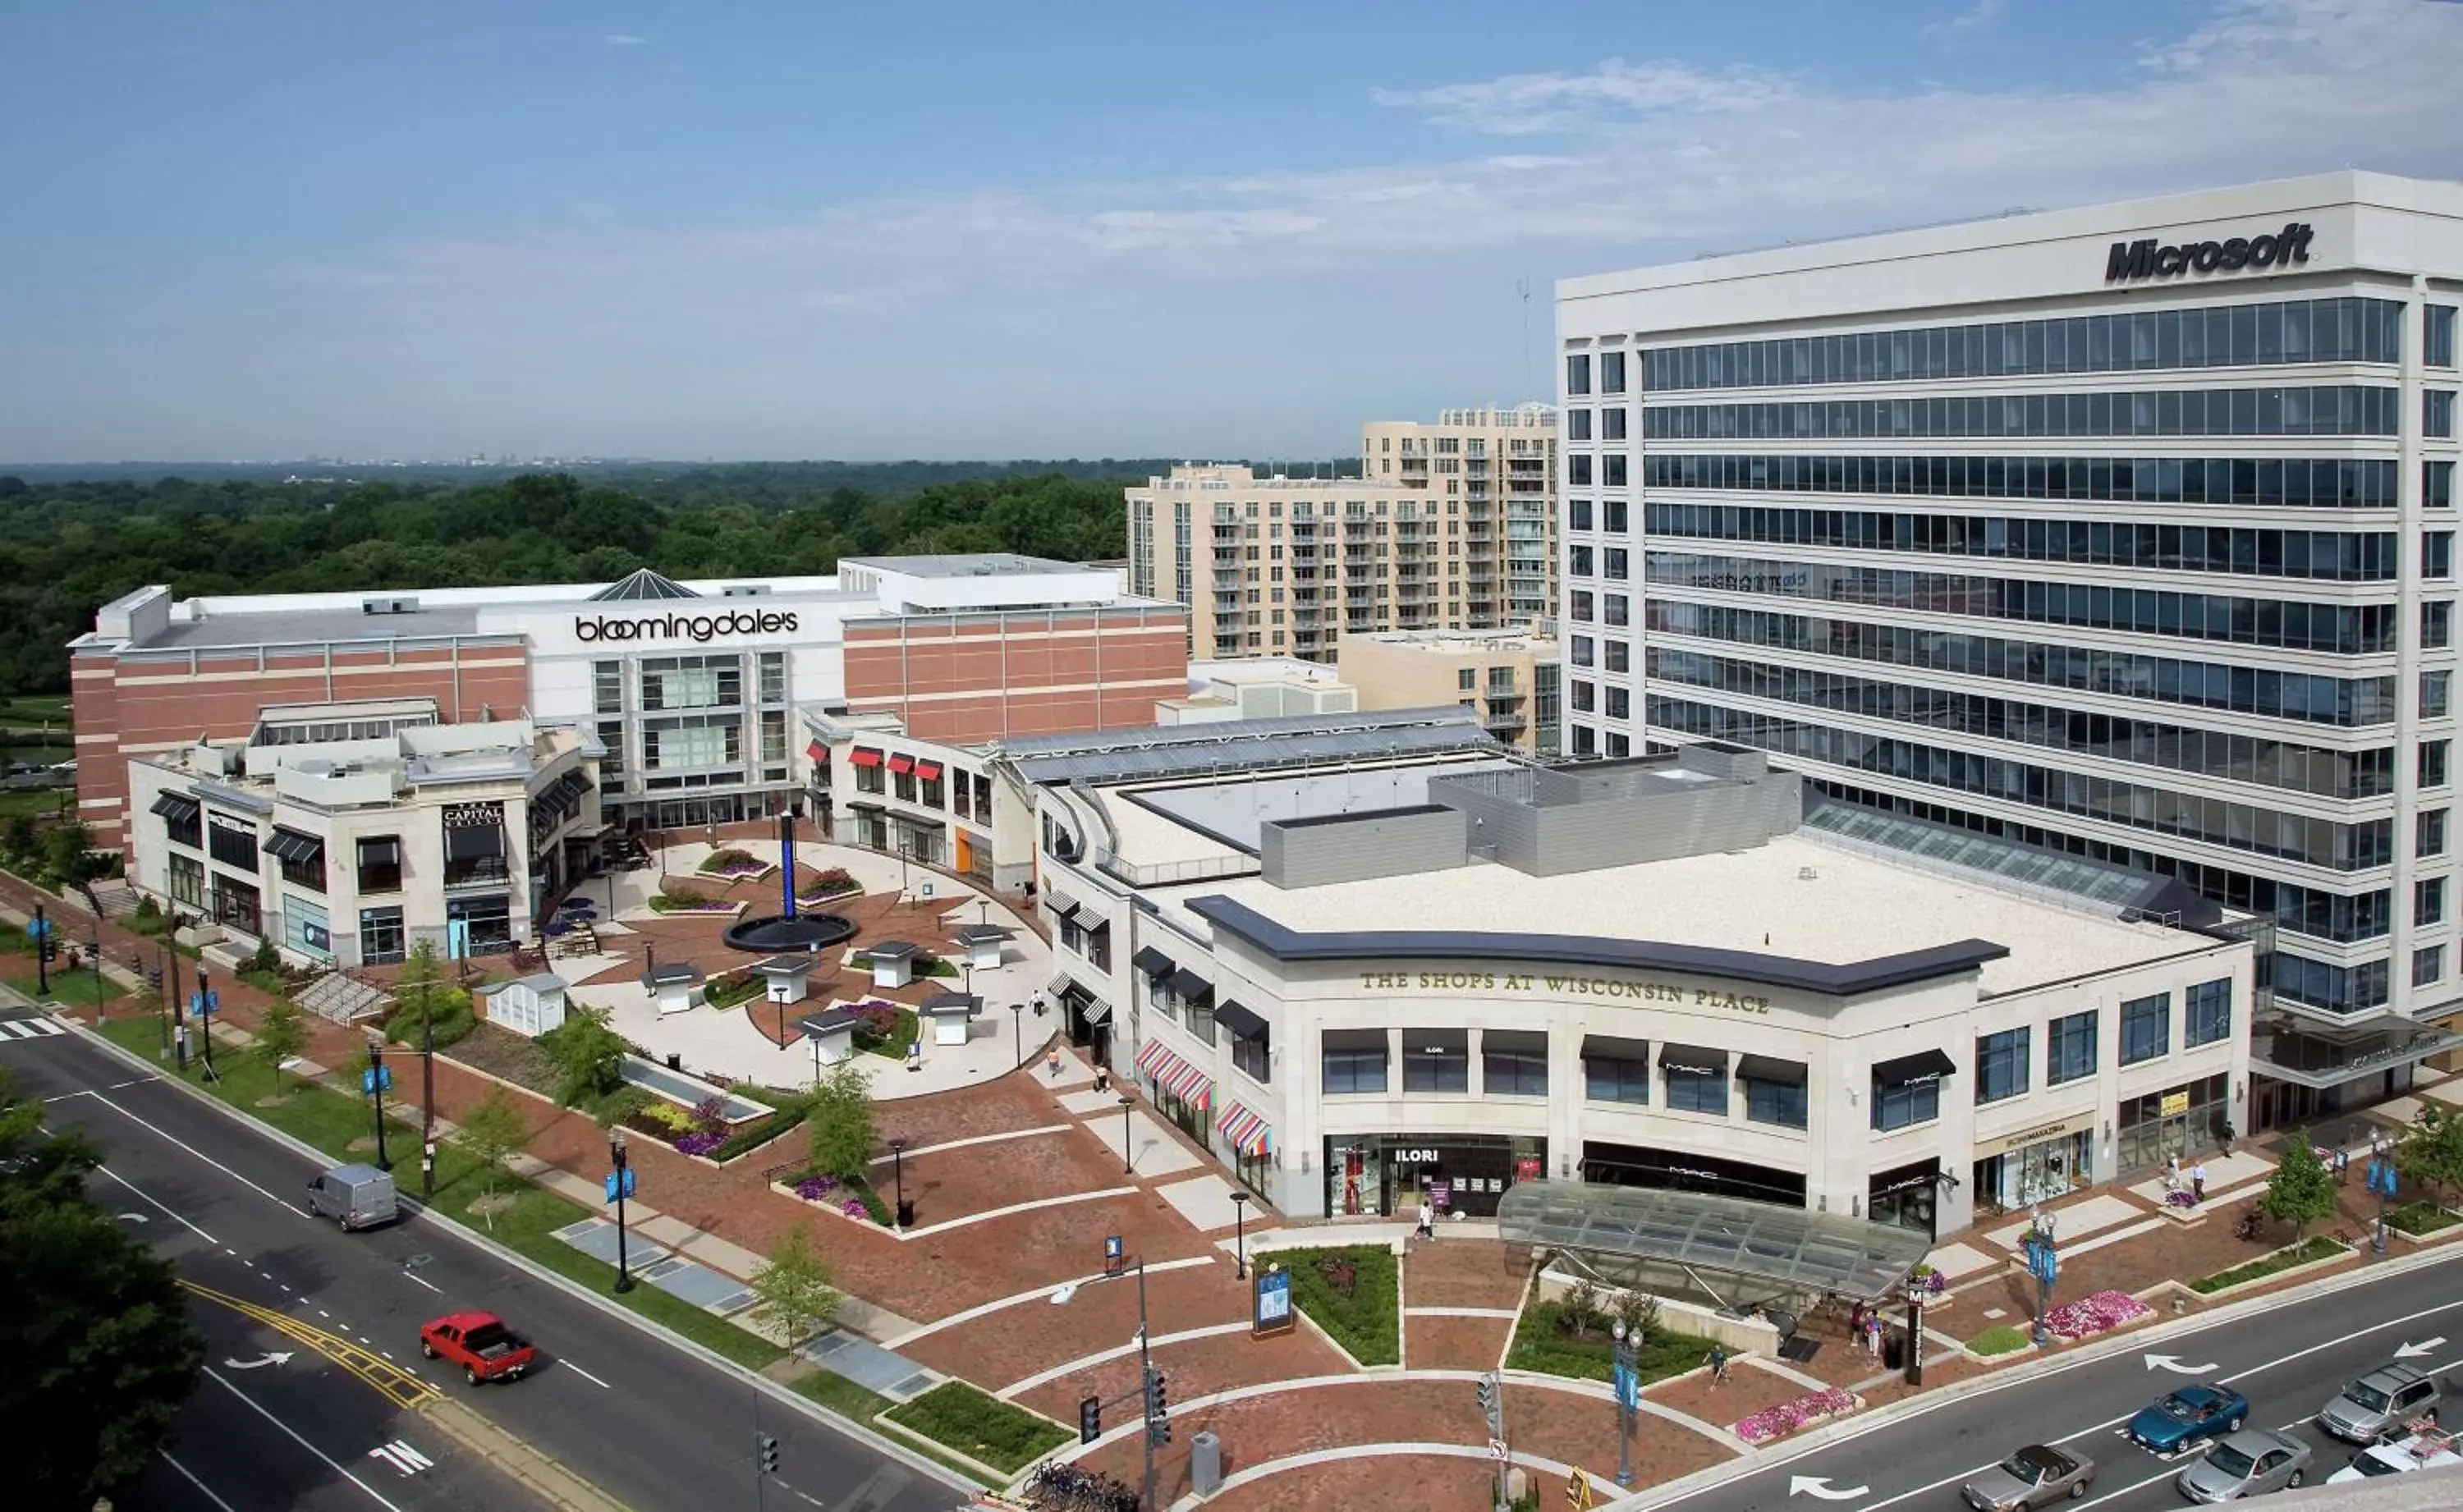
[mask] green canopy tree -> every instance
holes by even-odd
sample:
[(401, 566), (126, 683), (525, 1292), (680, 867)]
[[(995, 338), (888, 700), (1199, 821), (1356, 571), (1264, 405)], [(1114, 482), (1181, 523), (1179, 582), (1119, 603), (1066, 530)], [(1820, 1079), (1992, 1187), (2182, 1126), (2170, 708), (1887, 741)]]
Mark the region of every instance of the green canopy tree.
[(800, 1227), (792, 1230), (770, 1250), (766, 1264), (747, 1283), (755, 1297), (753, 1316), (775, 1331), (781, 1343), (792, 1350), (805, 1341), (833, 1315), (841, 1300), (827, 1262), (813, 1248), (808, 1232)]
[(11, 1505), (33, 1512), (81, 1512), (143, 1471), (170, 1436), (173, 1419), (199, 1381), (206, 1343), (189, 1323), (174, 1270), (86, 1196), (83, 1177), (98, 1161), (92, 1148), (76, 1136), (50, 1136), (39, 1128), (40, 1106), (19, 1098), (8, 1070), (0, 1067), (0, 1277), (7, 1277), (8, 1305), (0, 1314), (0, 1415), (14, 1444), (7, 1472)]
[(530, 1135), (528, 1121), (509, 1091), (498, 1086), (456, 1126), (453, 1140), (471, 1155), (479, 1164), (483, 1197), (492, 1197), (504, 1173), (504, 1162), (526, 1148)]
[(2398, 1172), (2409, 1180), (2434, 1185), (2444, 1198), (2463, 1183), (2463, 1113), (2425, 1101), (2419, 1114), (2395, 1148), (2394, 1157)]
[(2258, 1213), (2270, 1219), (2294, 1224), (2296, 1240), (2303, 1236), (2308, 1225), (2335, 1213), (2338, 1193), (2332, 1177), (2316, 1155), (2307, 1128), (2296, 1131), (2256, 1204)]
[(813, 1087), (807, 1122), (809, 1153), (813, 1165), (824, 1174), (846, 1180), (863, 1177), (879, 1137), (869, 1081), (851, 1060), (831, 1068)]
[(309, 1030), (303, 1011), (289, 997), (276, 997), (262, 1013), (250, 1051), (272, 1069), (277, 1091), (281, 1090), (283, 1063), (302, 1053), (309, 1042)]

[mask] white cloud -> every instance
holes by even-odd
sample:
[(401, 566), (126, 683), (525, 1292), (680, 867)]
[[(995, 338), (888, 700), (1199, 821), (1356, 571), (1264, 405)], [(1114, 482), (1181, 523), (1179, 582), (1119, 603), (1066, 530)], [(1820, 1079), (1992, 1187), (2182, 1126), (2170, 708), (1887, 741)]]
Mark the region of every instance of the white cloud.
[(649, 45), (647, 38), (640, 35), (621, 32), (604, 35), (603, 42), (605, 46), (613, 48), (625, 48), (643, 47)]
[(1927, 35), (1945, 40), (1953, 40), (1972, 34), (1988, 27), (2002, 14), (2006, 8), (2006, 0), (1978, 0), (1970, 8), (1943, 21), (1927, 26), (1924, 31)]
[(1378, 103), (1415, 111), (1435, 121), (1506, 135), (1572, 131), (1624, 118), (1746, 112), (1782, 105), (1796, 89), (1785, 76), (1742, 65), (1710, 72), (1676, 61), (1656, 61), (1636, 65), (1611, 58), (1586, 74), (1537, 73), (1413, 91), (1377, 90), (1371, 96)]

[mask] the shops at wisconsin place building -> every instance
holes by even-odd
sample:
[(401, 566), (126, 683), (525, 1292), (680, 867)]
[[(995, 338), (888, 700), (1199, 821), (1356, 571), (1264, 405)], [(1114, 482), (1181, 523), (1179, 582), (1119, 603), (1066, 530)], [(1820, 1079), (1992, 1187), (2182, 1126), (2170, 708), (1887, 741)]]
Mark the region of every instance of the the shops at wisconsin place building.
[(1767, 750), (1824, 798), (2178, 879), (2191, 892), (2276, 926), (2262, 956), (2249, 1128), (2280, 1125), (2398, 1092), (2463, 1008), (2454, 710), (2456, 307), (2463, 304), (2463, 184), (2348, 173), (1708, 258), (1560, 283), (1566, 751), (1606, 759), (1709, 741)]
[(1037, 905), (1055, 925), (1055, 996), (1066, 1031), (1284, 1214), (1338, 1218), (1411, 1212), (1426, 1193), (1449, 1212), (1489, 1215), (1516, 1181), (1570, 1178), (1733, 1197), (1946, 1234), (1987, 1215), (2153, 1167), (2245, 1116), (2256, 921), (2210, 902), (2175, 880), (1830, 800), (1758, 751), (1710, 742), (1660, 756), (1544, 767), (1506, 751), (1473, 710), (1449, 705), (1419, 711), (1238, 722), (1010, 745), (1001, 760), (1036, 804)]

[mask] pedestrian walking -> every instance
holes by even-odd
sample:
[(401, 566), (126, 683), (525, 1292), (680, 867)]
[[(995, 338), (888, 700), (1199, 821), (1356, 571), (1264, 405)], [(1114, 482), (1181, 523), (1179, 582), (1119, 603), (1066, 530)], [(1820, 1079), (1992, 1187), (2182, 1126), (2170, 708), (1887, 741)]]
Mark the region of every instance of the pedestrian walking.
[(2182, 1182), (2182, 1163), (2180, 1156), (2176, 1153), (2169, 1156), (2163, 1183), (2168, 1192), (2180, 1190)]
[(1031, 1006), (1034, 1015), (1039, 1019), (1046, 1015), (1047, 1008), (1042, 990), (1036, 989), (1031, 997)]
[(2217, 1134), (2217, 1154), (2219, 1157), (2230, 1154), (2236, 1134), (2233, 1125), (2227, 1120), (2219, 1123)]
[(2334, 1154), (2332, 1164), (2334, 1176), (2338, 1186), (2345, 1185), (2350, 1158), (2348, 1149), (2338, 1148)]
[(1417, 1236), (1425, 1240), (1432, 1240), (1435, 1209), (1425, 1194), (1417, 1214)]
[(1057, 1047), (1048, 1053), (1046, 1065), (1048, 1075), (1055, 1079), (1059, 1075), (1061, 1063), (1059, 1051)]
[(1714, 1343), (1704, 1359), (1711, 1371), (1712, 1387), (1726, 1384), (1729, 1378), (1729, 1357), (1721, 1345)]
[(2208, 1171), (2202, 1158), (2192, 1165), (2191, 1172), (2191, 1180), (2194, 1204), (2203, 1204)]
[(1864, 1345), (1867, 1353), (1877, 1358), (1881, 1355), (1883, 1325), (1878, 1309), (1866, 1312)]

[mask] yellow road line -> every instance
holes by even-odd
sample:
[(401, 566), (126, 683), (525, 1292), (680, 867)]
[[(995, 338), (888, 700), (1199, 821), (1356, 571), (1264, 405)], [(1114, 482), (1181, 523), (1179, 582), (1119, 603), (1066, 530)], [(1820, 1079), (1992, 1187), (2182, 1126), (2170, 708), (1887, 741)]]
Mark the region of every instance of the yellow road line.
[(441, 1393), (422, 1378), (346, 1337), (316, 1328), (281, 1311), (209, 1288), (184, 1278), (180, 1284), (188, 1291), (266, 1326), (334, 1361), (401, 1408), (417, 1409), (441, 1396)]

